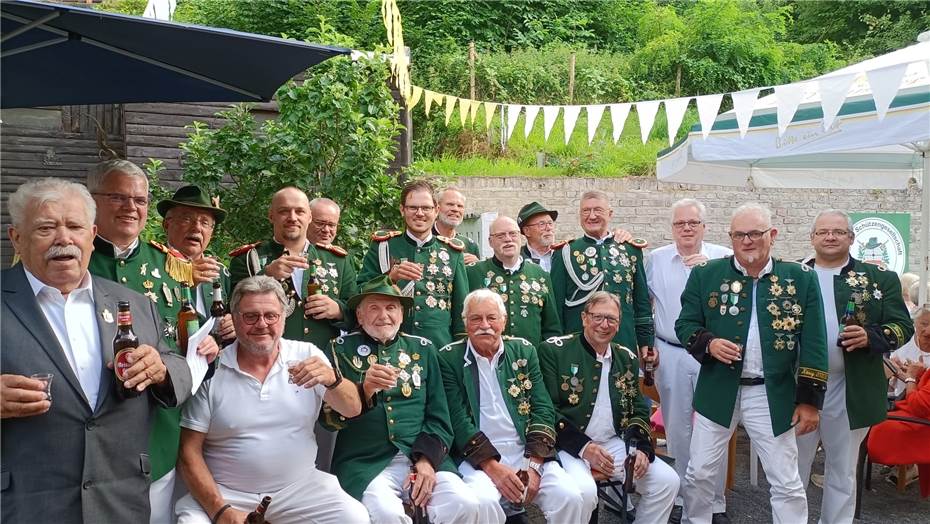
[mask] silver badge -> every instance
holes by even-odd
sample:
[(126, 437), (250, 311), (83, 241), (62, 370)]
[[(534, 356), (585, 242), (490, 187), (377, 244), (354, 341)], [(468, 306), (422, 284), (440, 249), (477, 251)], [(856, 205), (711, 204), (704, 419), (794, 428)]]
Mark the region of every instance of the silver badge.
[(361, 345), (357, 347), (357, 351), (358, 355), (362, 357), (367, 357), (370, 353), (371, 355), (371, 348), (367, 345)]
[(729, 314), (733, 316), (735, 316), (739, 314), (739, 308), (736, 306), (730, 306), (729, 310)]

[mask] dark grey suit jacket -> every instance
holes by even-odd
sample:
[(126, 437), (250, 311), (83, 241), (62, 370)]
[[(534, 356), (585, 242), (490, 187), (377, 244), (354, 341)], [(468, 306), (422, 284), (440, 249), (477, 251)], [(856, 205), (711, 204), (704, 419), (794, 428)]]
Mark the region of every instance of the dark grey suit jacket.
[(0, 373), (26, 375), (41, 372), (53, 372), (51, 409), (43, 415), (3, 419), (0, 464), (2, 471), (0, 501), (3, 522), (95, 523), (99, 522), (148, 523), (150, 511), (148, 493), (150, 470), (148, 458), (150, 423), (157, 406), (175, 407), (191, 396), (191, 378), (189, 368), (183, 358), (172, 352), (162, 340), (162, 330), (155, 307), (149, 299), (120, 285), (101, 278), (93, 278), (93, 291), (104, 364), (112, 360), (112, 342), (116, 332), (117, 300), (129, 300), (133, 316), (133, 328), (141, 343), (157, 347), (168, 370), (169, 381), (160, 388), (149, 388), (148, 393), (122, 402), (115, 395), (113, 370), (102, 369), (97, 405), (91, 408), (55, 334), (40, 308), (20, 263), (12, 268), (1, 272), (2, 293)]

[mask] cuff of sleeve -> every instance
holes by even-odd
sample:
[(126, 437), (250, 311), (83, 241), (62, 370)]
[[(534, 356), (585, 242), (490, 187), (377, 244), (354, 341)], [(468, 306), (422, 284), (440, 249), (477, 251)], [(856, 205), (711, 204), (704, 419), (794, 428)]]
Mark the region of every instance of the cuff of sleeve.
[(686, 345), (688, 351), (698, 362), (702, 362), (708, 350), (709, 343), (716, 337), (712, 332), (702, 329), (697, 331), (691, 336)]
[(377, 394), (372, 395), (370, 398), (366, 398), (364, 388), (362, 383), (355, 383), (359, 396), (361, 400), (361, 411), (358, 417), (363, 415), (372, 409), (377, 405)]
[(645, 346), (653, 347), (655, 343), (655, 338), (654, 325), (651, 317), (636, 318), (636, 328), (637, 342), (640, 347)]
[(891, 352), (898, 348), (903, 337), (903, 333), (899, 333), (901, 329), (894, 325), (880, 325), (875, 324), (864, 327), (868, 338), (869, 352), (873, 354), (883, 354)]
[(444, 445), (440, 439), (430, 434), (424, 432), (419, 434), (412, 446), (411, 450), (412, 460), (415, 462), (424, 456), (430, 463), (434, 470), (438, 470), (449, 449)]
[(624, 439), (630, 446), (635, 448), (647, 455), (650, 463), (655, 460), (655, 453), (651, 443), (650, 432), (645, 422), (639, 419), (634, 419), (624, 432)]
[(584, 447), (592, 440), (568, 420), (563, 418), (556, 423), (556, 446), (560, 449), (564, 450), (575, 457), (581, 458)]
[(470, 465), (476, 469), (480, 469), (480, 464), (489, 459), (493, 459), (500, 460), (501, 456), (500, 454), (483, 432), (479, 431), (470, 438), (463, 452), (464, 458)]
[(178, 407), (177, 398), (175, 394), (175, 389), (170, 376), (170, 372), (166, 371), (165, 381), (161, 384), (151, 386), (148, 389), (153, 399), (163, 407), (168, 408)]
[(543, 424), (528, 424), (526, 431), (526, 437), (525, 454), (528, 456), (535, 456), (547, 460), (555, 458), (555, 447), (556, 435), (554, 430), (551, 426)]
[(813, 406), (819, 410), (822, 409), (826, 389), (827, 375), (825, 371), (810, 368), (800, 367), (798, 373), (798, 381), (796, 389), (796, 404), (807, 404)]
[(334, 410), (330, 405), (324, 402), (322, 406), (319, 421), (320, 425), (329, 431), (338, 431), (348, 426), (347, 418)]

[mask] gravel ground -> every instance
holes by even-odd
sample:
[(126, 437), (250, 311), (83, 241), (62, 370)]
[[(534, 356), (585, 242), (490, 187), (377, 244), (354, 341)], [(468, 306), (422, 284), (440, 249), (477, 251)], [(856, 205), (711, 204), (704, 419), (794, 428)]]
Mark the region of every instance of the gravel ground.
[[(930, 524), (930, 499), (921, 499), (917, 482), (911, 483), (903, 493), (899, 493), (894, 485), (887, 482), (881, 472), (882, 466), (873, 465), (871, 490), (864, 493), (862, 499), (861, 519), (857, 519), (855, 523), (884, 524)], [(733, 524), (764, 524), (772, 522), (769, 500), (769, 487), (760, 464), (759, 471), (759, 484), (756, 488), (749, 483), (749, 441), (741, 428), (737, 446), (737, 458), (734, 488), (727, 492), (728, 514)], [(816, 523), (819, 516), (822, 490), (810, 483), (808, 490), (809, 522)], [(606, 511), (600, 511), (599, 524), (622, 524), (619, 517)], [(815, 473), (823, 473), (823, 452), (817, 455), (813, 469)], [(531, 508), (531, 522), (541, 524), (546, 521), (535, 508)]]

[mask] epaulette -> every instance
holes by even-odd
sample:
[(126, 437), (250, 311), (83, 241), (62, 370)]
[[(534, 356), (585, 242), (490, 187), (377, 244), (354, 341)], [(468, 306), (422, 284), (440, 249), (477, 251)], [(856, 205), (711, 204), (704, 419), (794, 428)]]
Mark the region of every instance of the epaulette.
[(425, 346), (430, 344), (432, 342), (428, 339), (420, 336), (404, 333), (402, 332), (398, 335), (405, 337), (406, 337), (419, 340), (420, 345)]
[(453, 350), (453, 346), (460, 345), (465, 343), (467, 339), (460, 339), (462, 340), (455, 341), (448, 344), (440, 348), (439, 349), (440, 352), (446, 352), (451, 351)]
[(401, 235), (403, 231), (395, 230), (377, 230), (371, 235), (371, 240), (377, 242), (382, 242), (394, 237)]
[(160, 251), (164, 253), (168, 254), (176, 258), (179, 258), (186, 261), (186, 257), (179, 251), (175, 249), (162, 244), (151, 239), (148, 243)]
[(258, 246), (263, 242), (260, 241), (255, 243), (243, 245), (235, 249), (228, 254), (229, 257), (235, 257), (247, 252), (254, 248)]
[(553, 251), (560, 249), (566, 245), (573, 241), (573, 239), (567, 239), (551, 244), (549, 248)]
[(446, 237), (441, 235), (436, 235), (437, 240), (446, 244), (453, 249), (460, 252), (463, 252), (465, 248), (465, 243), (458, 239)]
[(563, 346), (565, 342), (574, 337), (574, 334), (567, 334), (569, 335), (557, 336), (549, 337), (545, 342), (553, 345), (559, 347)]
[(319, 242), (315, 243), (316, 247), (323, 249), (339, 256), (344, 257), (348, 254), (346, 250), (338, 246), (331, 244), (325, 244)]
[(648, 241), (642, 238), (633, 238), (625, 242), (634, 247), (642, 250), (648, 247)]
[(520, 337), (509, 335), (502, 335), (502, 339), (506, 341), (506, 340), (517, 341), (515, 342), (520, 342), (525, 346), (530, 346), (532, 345), (527, 339)]
[(164, 269), (176, 282), (194, 285), (192, 263), (179, 251), (150, 239), (149, 244), (167, 255)]

